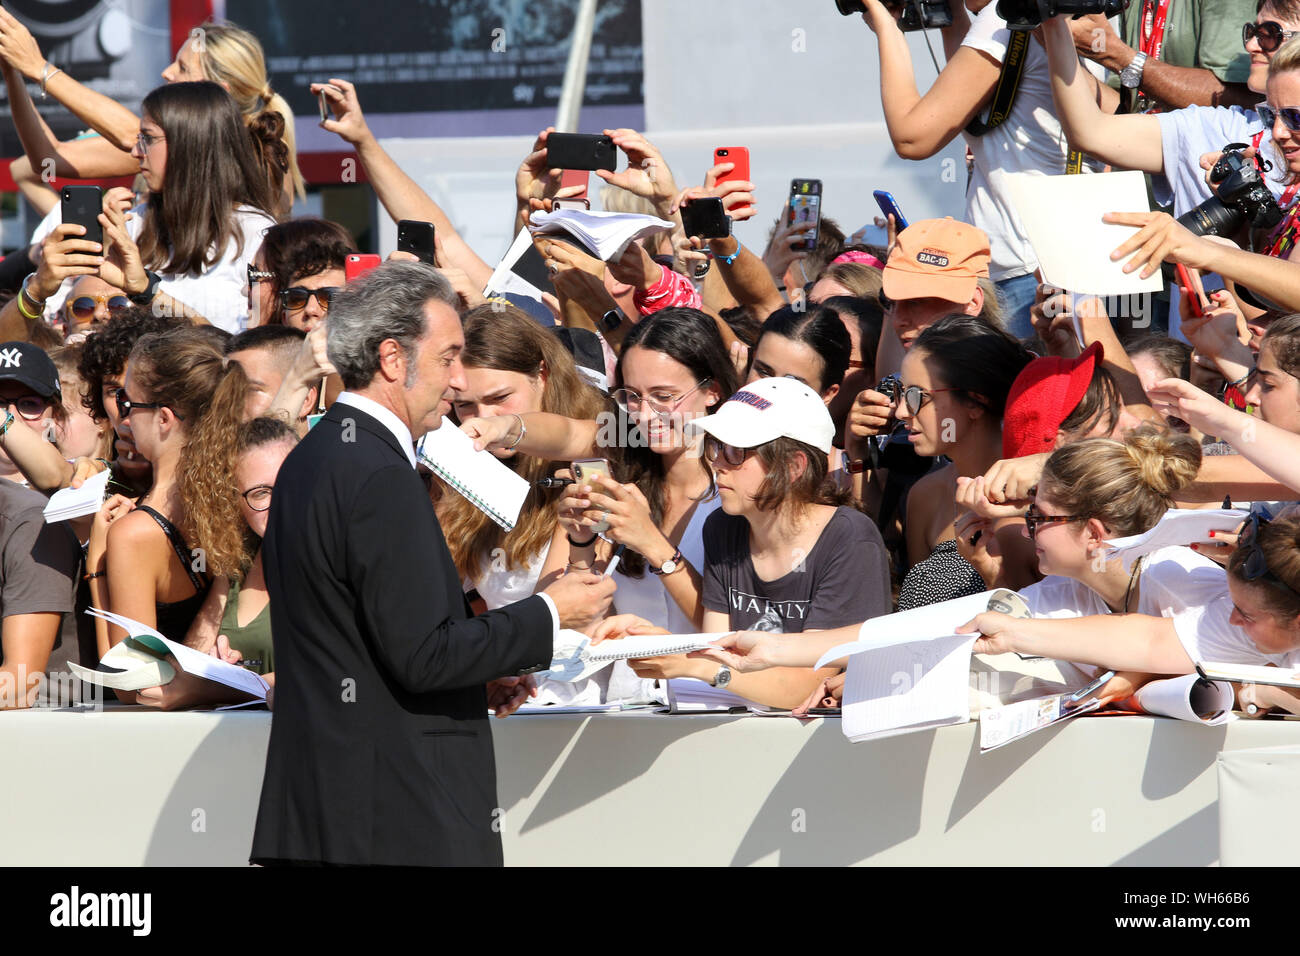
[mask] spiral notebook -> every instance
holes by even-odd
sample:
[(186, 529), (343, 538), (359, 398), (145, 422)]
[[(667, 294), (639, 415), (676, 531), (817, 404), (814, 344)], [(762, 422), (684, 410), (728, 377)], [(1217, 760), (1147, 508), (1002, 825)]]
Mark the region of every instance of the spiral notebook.
[(725, 636), (727, 632), (709, 633), (654, 635), (635, 635), (603, 642), (593, 647), (589, 646), (583, 651), (583, 657), (590, 662), (601, 662), (682, 654), (703, 649)]
[(417, 460), (427, 466), (441, 479), (508, 532), (513, 529), (530, 489), (529, 483), (486, 450), (476, 451), (473, 446), (473, 440), (450, 421), (444, 419), (440, 427), (426, 434), (417, 445)]

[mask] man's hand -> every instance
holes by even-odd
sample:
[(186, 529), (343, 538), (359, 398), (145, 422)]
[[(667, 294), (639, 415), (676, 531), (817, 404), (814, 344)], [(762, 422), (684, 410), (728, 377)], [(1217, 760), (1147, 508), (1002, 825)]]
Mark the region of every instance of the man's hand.
[(611, 604), (616, 588), (613, 578), (587, 572), (574, 571), (565, 574), (542, 592), (548, 595), (555, 604), (560, 620), (560, 627), (582, 630), (605, 615)]
[(1124, 42), (1113, 29), (1106, 17), (1100, 14), (1090, 14), (1067, 20), (1078, 53), (1086, 58), (1091, 59), (1116, 72), (1122, 71), (1134, 57), (1135, 51)]
[(531, 697), (537, 697), (537, 690), (531, 675), (501, 678), (491, 681), (486, 685), (488, 705), (498, 719), (510, 716)]

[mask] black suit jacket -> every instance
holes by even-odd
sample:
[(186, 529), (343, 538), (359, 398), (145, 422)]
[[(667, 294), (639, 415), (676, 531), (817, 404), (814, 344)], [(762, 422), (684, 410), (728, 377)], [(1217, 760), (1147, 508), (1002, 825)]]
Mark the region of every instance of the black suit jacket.
[(470, 619), (457, 573), (423, 484), (394, 435), (372, 416), (338, 402), (286, 459), (279, 473), (263, 547), (277, 666), (273, 721), (251, 859), (394, 865), (501, 864), (503, 855), (497, 829), (495, 769), (484, 682), (550, 665), (553, 621), (543, 598), (537, 597)]

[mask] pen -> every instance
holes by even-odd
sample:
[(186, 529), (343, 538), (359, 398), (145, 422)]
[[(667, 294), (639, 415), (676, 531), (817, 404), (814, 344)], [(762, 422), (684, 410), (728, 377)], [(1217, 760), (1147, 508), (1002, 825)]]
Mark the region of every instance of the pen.
[(613, 574), (617, 567), (626, 548), (626, 545), (620, 544), (616, 549), (607, 566), (603, 575), (607, 577)]
[(561, 488), (574, 483), (572, 479), (560, 478), (548, 478), (539, 479), (534, 483), (536, 487), (545, 489), (556, 488)]

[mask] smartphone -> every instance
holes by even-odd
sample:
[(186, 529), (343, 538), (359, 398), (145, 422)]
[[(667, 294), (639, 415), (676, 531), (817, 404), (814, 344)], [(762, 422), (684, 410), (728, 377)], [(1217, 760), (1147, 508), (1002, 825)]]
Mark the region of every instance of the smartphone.
[(1197, 293), (1185, 266), (1180, 263), (1175, 265), (1178, 281), (1187, 300), (1189, 310), (1194, 317), (1202, 317), (1205, 313), (1201, 298)]
[(716, 181), (715, 186), (730, 181), (750, 181), (750, 159), (748, 147), (720, 147), (714, 150), (713, 166), (725, 163), (734, 163), (734, 169), (721, 175)]
[(807, 222), (812, 223), (812, 229), (803, 234), (801, 241), (791, 247), (809, 252), (815, 249), (817, 243), (821, 216), (821, 202), (822, 181), (813, 179), (794, 179), (791, 183), (790, 195), (788, 205), (788, 223), (792, 225)]
[(577, 170), (593, 170), (602, 169), (612, 172), (616, 169), (617, 150), (610, 136), (599, 135), (560, 133), (551, 133), (547, 139), (548, 164), (550, 168)]
[[(589, 483), (592, 475), (599, 474), (611, 481), (613, 480), (607, 459), (588, 459), (586, 460), (576, 460), (572, 462), (572, 471), (576, 484), (580, 486)], [(591, 526), (591, 530), (596, 533), (602, 533), (608, 530), (610, 526), (606, 520)]]
[(894, 216), (897, 231), (900, 232), (908, 227), (908, 222), (902, 213), (897, 202), (890, 192), (883, 190), (874, 190), (873, 195), (886, 220), (890, 214)]
[(345, 275), (346, 281), (350, 282), (360, 277), (381, 264), (381, 256), (374, 254), (349, 254), (345, 260)]
[(61, 189), (61, 210), (62, 222), (81, 225), (86, 229), (82, 239), (103, 244), (103, 229), (97, 218), (103, 210), (103, 189), (98, 185), (67, 185)]
[(327, 98), (325, 92), (318, 93), (320, 120), (323, 124), (329, 117), (330, 112)]
[(581, 186), (581, 191), (569, 199), (587, 200), (590, 171), (585, 169), (562, 169), (560, 188), (576, 186)]
[(435, 234), (434, 225), (428, 222), (404, 219), (398, 222), (397, 250), (414, 254), (420, 261), (436, 266), (435, 255)]
[(557, 199), (553, 201), (552, 210), (578, 209), (577, 210), (589, 211), (590, 207), (590, 202), (586, 197), (580, 198)]
[(685, 233), (687, 237), (696, 236), (703, 238), (724, 238), (731, 235), (732, 220), (724, 211), (722, 199), (717, 197), (707, 197), (683, 202), (680, 209)]

